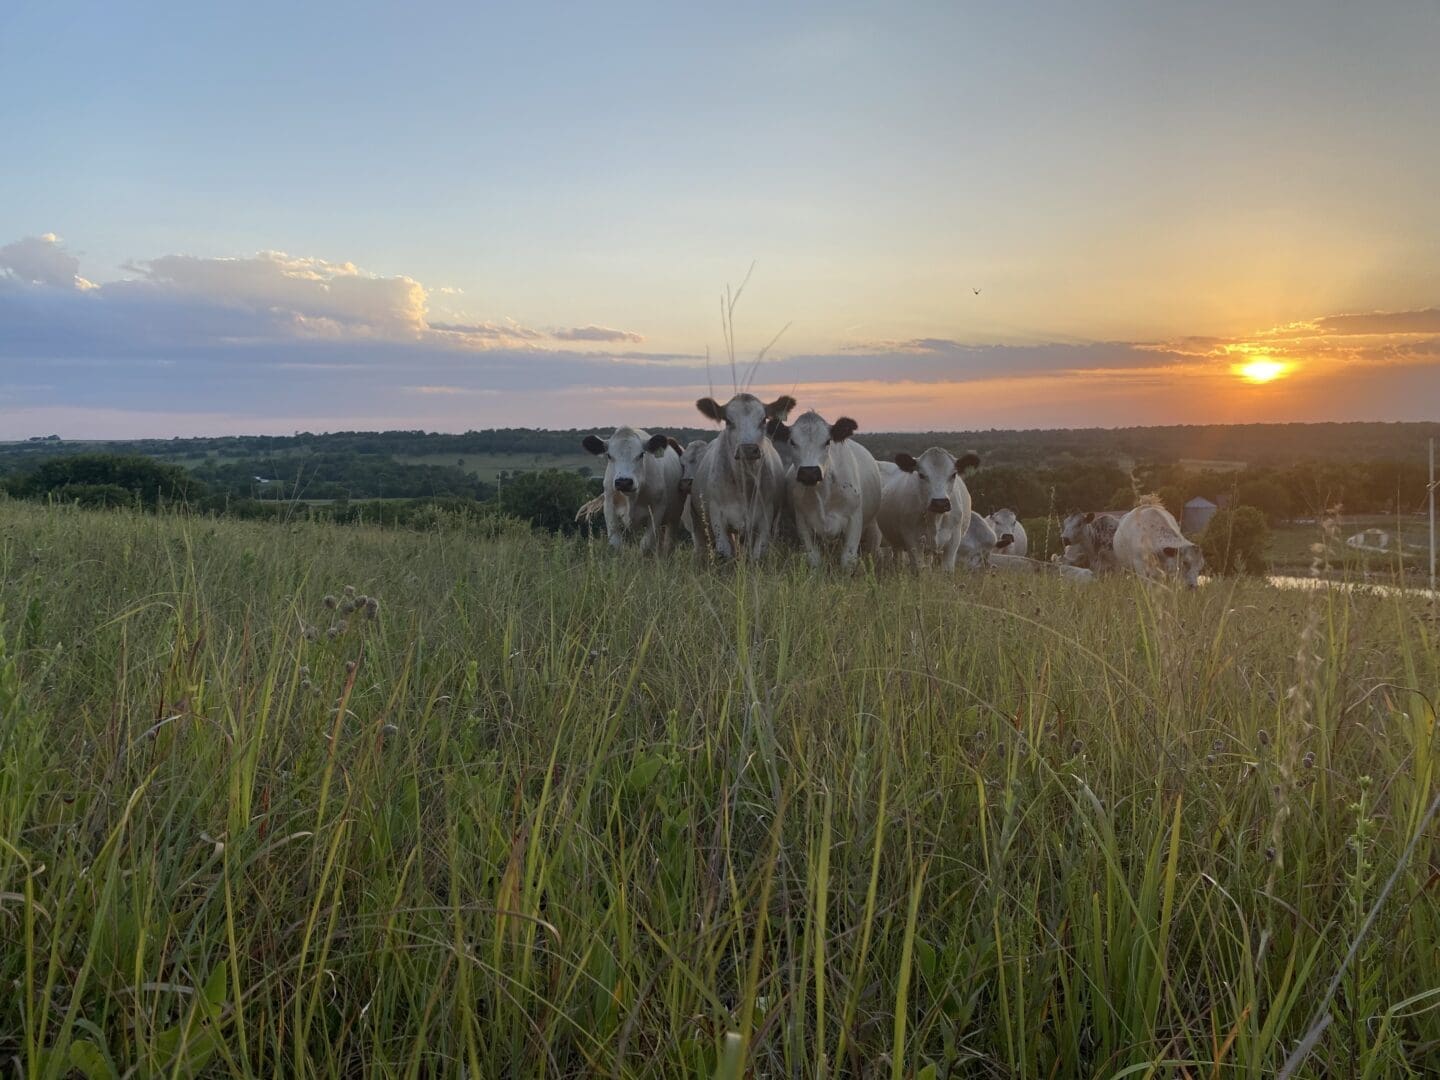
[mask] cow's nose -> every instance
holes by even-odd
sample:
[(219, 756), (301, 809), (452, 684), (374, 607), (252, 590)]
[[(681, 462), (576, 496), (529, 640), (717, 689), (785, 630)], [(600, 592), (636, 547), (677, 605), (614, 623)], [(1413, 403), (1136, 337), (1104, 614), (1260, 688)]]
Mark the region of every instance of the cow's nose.
[(687, 478), (682, 478), (679, 483), (679, 491), (683, 494), (688, 494), (691, 492), (693, 485), (693, 478)]
[(628, 493), (634, 490), (635, 482), (633, 478), (627, 477), (623, 477), (614, 479), (614, 486), (617, 491)]
[(743, 443), (738, 446), (736, 452), (736, 458), (743, 460), (758, 460), (761, 456), (761, 451), (758, 443)]
[(997, 548), (1001, 548), (1013, 544), (1014, 540), (1014, 536), (1010, 533), (1006, 533), (1001, 535), (997, 543)]
[(1075, 542), (1071, 537), (1067, 536), (1061, 536), (1062, 545), (1067, 546), (1072, 546)]
[(797, 479), (803, 484), (811, 486), (818, 484), (822, 478), (822, 472), (819, 466), (805, 466), (797, 469)]
[(928, 511), (938, 514), (942, 514), (950, 512), (951, 508), (951, 501), (947, 498), (932, 498), (929, 503)]

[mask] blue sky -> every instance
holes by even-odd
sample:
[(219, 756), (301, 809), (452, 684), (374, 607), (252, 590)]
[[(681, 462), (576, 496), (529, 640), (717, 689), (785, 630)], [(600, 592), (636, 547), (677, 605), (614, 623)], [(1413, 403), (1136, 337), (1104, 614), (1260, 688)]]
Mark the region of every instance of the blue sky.
[[(726, 5), (71, 4), (8, 2), (0, 17), (0, 436), (165, 434), (214, 431), (693, 421), (696, 394), (729, 386), (729, 368), (696, 359), (723, 351), (716, 298), (756, 266), (735, 318), (742, 358), (789, 326), (756, 374), (757, 388), (797, 389), (803, 405), (860, 413), (863, 427), (913, 428), (1275, 419), (1418, 419), (1440, 395), (1440, 138), (1440, 6), (1432, 3)], [(1285, 374), (1262, 386), (1231, 374), (1254, 357), (1278, 357)], [(1330, 316), (1381, 312), (1364, 335), (1335, 330)]]

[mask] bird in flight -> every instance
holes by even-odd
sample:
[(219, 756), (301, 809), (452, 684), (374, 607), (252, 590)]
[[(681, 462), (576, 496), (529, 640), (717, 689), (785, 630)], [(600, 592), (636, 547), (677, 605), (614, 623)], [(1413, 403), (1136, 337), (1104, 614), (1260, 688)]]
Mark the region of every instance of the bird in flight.
[(978, 296), (982, 292), (981, 288), (972, 288), (973, 294)]

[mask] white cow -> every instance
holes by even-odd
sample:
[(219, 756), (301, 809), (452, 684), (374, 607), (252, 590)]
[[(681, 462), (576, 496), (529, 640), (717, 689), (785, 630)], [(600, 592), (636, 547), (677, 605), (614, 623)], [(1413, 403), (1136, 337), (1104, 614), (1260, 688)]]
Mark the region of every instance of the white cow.
[(1114, 533), (1114, 553), (1119, 566), (1147, 578), (1179, 577), (1190, 588), (1195, 588), (1205, 559), (1199, 548), (1183, 536), (1173, 516), (1162, 505), (1144, 504), (1132, 510), (1123, 517)]
[(706, 545), (694, 520), (692, 505), (694, 501), (691, 497), (695, 477), (701, 462), (710, 445), (710, 440), (697, 439), (684, 446), (680, 454), (681, 469), (678, 487), (680, 497), (682, 501), (681, 522), (694, 541), (698, 550), (704, 550)]
[(767, 405), (749, 393), (739, 393), (723, 406), (710, 397), (696, 401), (700, 413), (725, 425), (699, 462), (691, 494), (696, 528), (707, 533), (717, 555), (727, 559), (735, 557), (737, 540), (750, 558), (761, 559), (768, 548), (783, 495), (784, 471), (774, 446), (766, 431), (767, 420), (786, 418), (796, 402), (788, 394)]
[(1058, 573), (1062, 578), (1081, 583), (1094, 581), (1094, 572), (1086, 568), (1057, 561), (1047, 562), (1031, 558), (999, 553), (991, 554), (989, 564), (991, 569), (1008, 573), (1034, 574), (1049, 573)]
[(605, 456), (606, 464), (602, 499), (608, 539), (613, 548), (620, 548), (629, 534), (641, 531), (640, 547), (643, 551), (667, 549), (679, 522), (682, 505), (679, 495), (680, 459), (667, 436), (628, 427), (619, 427), (607, 441), (592, 434), (585, 437), (582, 444), (589, 453)]
[(1009, 535), (999, 536), (987, 518), (972, 510), (968, 526), (963, 535), (960, 547), (960, 558), (968, 569), (982, 570), (989, 565), (994, 553), (999, 552), (1009, 553), (1013, 540)]
[(1114, 536), (1123, 515), (1113, 513), (1075, 512), (1066, 517), (1062, 526), (1062, 542), (1065, 546), (1064, 562), (1070, 565), (1086, 566), (1097, 574), (1119, 569), (1114, 550)]
[(953, 571), (972, 508), (970, 494), (961, 477), (962, 470), (979, 463), (978, 455), (968, 453), (958, 460), (946, 450), (933, 446), (917, 458), (902, 452), (894, 456), (898, 470), (883, 482), (881, 506), (877, 521), (884, 539), (898, 553), (904, 551), (909, 557), (912, 568), (918, 570), (921, 556), (935, 553), (947, 571)]
[(987, 516), (986, 520), (1000, 539), (1009, 534), (1012, 539), (1009, 545), (1005, 548), (1006, 554), (1022, 557), (1028, 555), (1028, 538), (1024, 527), (1013, 510), (1000, 509)]
[(879, 511), (881, 495), (880, 471), (870, 451), (851, 438), (858, 426), (854, 420), (843, 416), (832, 425), (811, 409), (790, 426), (778, 421), (770, 429), (781, 455), (788, 454), (791, 463), (786, 472), (788, 500), (799, 536), (813, 568), (821, 566), (823, 541), (840, 539), (840, 561), (843, 568), (853, 567), (862, 548), (868, 553), (877, 550), (880, 538), (875, 519)]

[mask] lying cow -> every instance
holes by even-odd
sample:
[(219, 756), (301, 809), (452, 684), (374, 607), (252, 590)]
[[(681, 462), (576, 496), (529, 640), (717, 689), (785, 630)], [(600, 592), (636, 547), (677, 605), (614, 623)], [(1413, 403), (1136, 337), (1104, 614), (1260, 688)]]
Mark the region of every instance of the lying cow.
[(640, 546), (643, 551), (667, 549), (679, 522), (682, 505), (679, 495), (680, 459), (667, 436), (621, 426), (607, 441), (592, 434), (585, 437), (582, 444), (588, 452), (606, 459), (602, 500), (608, 540), (613, 549), (622, 546), (627, 536), (637, 531), (641, 532)]
[(784, 475), (779, 456), (766, 430), (767, 421), (786, 418), (796, 401), (787, 395), (767, 405), (749, 393), (739, 393), (723, 406), (710, 397), (696, 401), (699, 412), (724, 426), (698, 463), (691, 494), (692, 514), (696, 528), (706, 534), (716, 553), (724, 559), (735, 557), (737, 541), (752, 558), (761, 559), (768, 549), (783, 495)]
[(981, 570), (989, 565), (994, 553), (999, 552), (1009, 553), (1013, 544), (1013, 537), (1008, 534), (999, 537), (988, 519), (971, 510), (969, 524), (962, 537), (959, 557), (968, 569)]
[(1143, 577), (1155, 579), (1170, 577), (1180, 578), (1190, 589), (1196, 587), (1204, 562), (1203, 555), (1198, 546), (1183, 537), (1173, 516), (1162, 505), (1146, 504), (1132, 510), (1123, 517), (1114, 534), (1114, 552), (1118, 565)]
[(1075, 512), (1067, 516), (1062, 526), (1061, 540), (1067, 550), (1063, 560), (1067, 564), (1087, 567), (1096, 573), (1104, 573), (1118, 569), (1114, 548), (1114, 536), (1122, 515), (1114, 513)]
[(1011, 536), (1011, 543), (1005, 548), (1006, 554), (1023, 557), (1028, 554), (1028, 538), (1024, 527), (1013, 510), (1000, 509), (987, 516), (986, 520), (998, 537)]
[(906, 453), (896, 453), (894, 461), (899, 470), (888, 476), (883, 485), (880, 510), (877, 521), (885, 541), (898, 553), (904, 551), (909, 557), (912, 568), (918, 570), (921, 557), (934, 553), (947, 571), (953, 571), (972, 509), (970, 494), (960, 475), (964, 469), (979, 464), (978, 455), (968, 453), (958, 460), (943, 448), (931, 447), (918, 458)]
[(854, 420), (843, 416), (832, 425), (811, 409), (790, 426), (779, 420), (771, 426), (772, 439), (791, 463), (786, 473), (788, 501), (800, 540), (813, 567), (821, 566), (823, 542), (840, 541), (840, 561), (843, 568), (854, 567), (862, 548), (868, 553), (878, 549), (879, 530), (875, 520), (880, 508), (881, 492), (880, 470), (870, 451), (851, 438), (858, 426)]
[(1089, 569), (1056, 561), (1046, 562), (1036, 559), (997, 552), (990, 557), (989, 564), (991, 569), (1008, 573), (1033, 574), (1056, 573), (1063, 578), (1077, 582), (1088, 582), (1094, 580), (1094, 573)]

